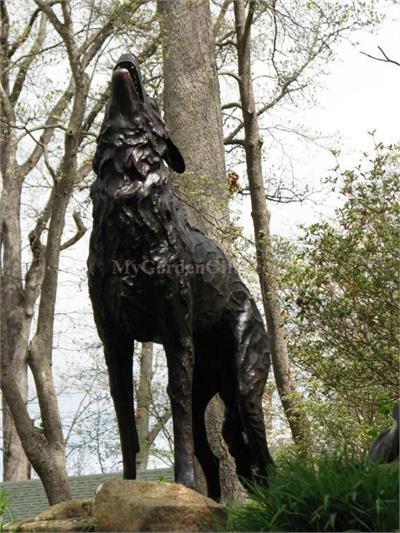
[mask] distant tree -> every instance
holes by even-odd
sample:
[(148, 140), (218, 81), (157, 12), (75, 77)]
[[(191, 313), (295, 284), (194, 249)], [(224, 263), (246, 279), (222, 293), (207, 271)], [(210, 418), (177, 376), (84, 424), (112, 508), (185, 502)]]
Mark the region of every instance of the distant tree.
[(159, 434), (165, 429), (168, 422), (171, 418), (171, 409), (166, 392), (165, 385), (155, 380), (154, 375), (156, 369), (154, 347), (153, 343), (142, 343), (139, 359), (139, 376), (135, 383), (136, 397), (136, 421), (139, 439), (140, 451), (136, 456), (137, 472), (144, 472), (147, 468), (150, 454), (157, 455), (155, 448), (155, 442)]
[(303, 237), (287, 262), (288, 268), (283, 274), (283, 285), (289, 317), (288, 324), (291, 332), (289, 345), (293, 360), (303, 377), (307, 396), (305, 407), (311, 418), (314, 438), (319, 447), (335, 448), (339, 445), (365, 450), (379, 431), (391, 425), (390, 412), (399, 394), (399, 371), (400, 261), (399, 254), (400, 232), (400, 147), (378, 144), (373, 158), (366, 156), (356, 169), (343, 171), (338, 167), (337, 173), (330, 181), (342, 204), (336, 212), (336, 219), (315, 224), (305, 228)]

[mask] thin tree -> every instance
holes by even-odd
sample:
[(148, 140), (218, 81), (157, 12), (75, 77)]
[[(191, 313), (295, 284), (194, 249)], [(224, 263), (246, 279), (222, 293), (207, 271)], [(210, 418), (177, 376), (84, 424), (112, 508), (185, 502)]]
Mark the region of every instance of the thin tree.
[(256, 6), (254, 1), (249, 2), (246, 14), (246, 5), (244, 0), (235, 0), (234, 5), (238, 66), (238, 79), (244, 130), (244, 145), (246, 156), (246, 166), (249, 183), (256, 250), (257, 267), (269, 336), (270, 348), (275, 380), (280, 397), (295, 441), (304, 443), (308, 438), (308, 424), (305, 416), (301, 411), (291, 372), (287, 346), (287, 335), (283, 313), (279, 302), (271, 240), (270, 223), (270, 212), (267, 205), (262, 166), (262, 144), (254, 95), (251, 62), (251, 29)]

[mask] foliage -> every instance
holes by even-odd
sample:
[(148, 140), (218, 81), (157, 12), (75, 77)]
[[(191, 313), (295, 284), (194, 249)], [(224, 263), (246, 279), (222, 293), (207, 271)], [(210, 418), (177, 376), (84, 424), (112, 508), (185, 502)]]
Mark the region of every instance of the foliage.
[(4, 516), (6, 516), (10, 519), (12, 520), (12, 517), (9, 508), (8, 509), (7, 497), (6, 493), (4, 491), (0, 491), (0, 532), (2, 532), (3, 531), (6, 524), (4, 522)]
[(400, 178), (400, 148), (377, 145), (374, 159), (362, 163), (354, 170), (341, 172), (337, 167), (336, 177), (330, 180), (334, 190), (339, 192), (342, 202), (335, 222), (325, 221), (307, 227), (298, 247), (293, 251), (282, 281), (291, 332), (290, 352), (295, 363), (306, 378), (305, 385), (308, 397), (306, 408), (314, 421), (315, 438), (320, 446), (346, 445), (359, 450), (365, 449), (379, 432), (391, 424), (390, 414), (393, 403), (398, 396), (399, 282), (400, 205), (399, 200)]
[(249, 503), (231, 508), (228, 515), (228, 531), (234, 531), (391, 531), (398, 530), (398, 520), (399, 467), (398, 462), (388, 465), (366, 464), (362, 458), (344, 458), (337, 456), (321, 456), (316, 460), (304, 459), (290, 459), (282, 461), (273, 475), (269, 491), (256, 485)]

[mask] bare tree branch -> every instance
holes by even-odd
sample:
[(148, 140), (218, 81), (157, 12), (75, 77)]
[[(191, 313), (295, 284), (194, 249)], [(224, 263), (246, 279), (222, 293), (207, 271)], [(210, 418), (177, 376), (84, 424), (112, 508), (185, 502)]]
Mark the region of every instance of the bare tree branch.
[(222, 5), (218, 15), (214, 24), (213, 29), (214, 38), (216, 38), (225, 18), (228, 8), (232, 1), (233, 0), (224, 0), (224, 2)]
[(60, 0), (64, 19), (64, 23), (62, 23), (48, 3), (44, 0), (34, 0), (38, 6), (47, 16), (52, 25), (63, 40), (65, 44), (69, 59), (70, 65), (75, 81), (79, 83), (81, 71), (81, 64), (79, 50), (76, 43), (74, 35), (71, 17), (71, 9), (70, 2), (66, 0)]
[(71, 436), (72, 432), (82, 413), (87, 409), (87, 405), (86, 400), (89, 396), (92, 389), (96, 381), (96, 378), (94, 378), (85, 392), (80, 401), (70, 425), (65, 439), (65, 444), (67, 445)]
[(100, 112), (101, 112), (107, 101), (109, 97), (110, 91), (110, 84), (107, 84), (103, 91), (96, 100), (92, 108), (89, 112), (86, 118), (82, 129), (84, 133), (89, 132), (90, 128)]
[(117, 6), (111, 14), (108, 21), (83, 44), (79, 50), (79, 53), (83, 55), (83, 59), (82, 64), (84, 69), (89, 64), (99, 51), (108, 37), (112, 34), (115, 29), (115, 22), (121, 15), (121, 10), (129, 8), (129, 17), (132, 17), (147, 0), (141, 0), (132, 3), (130, 6)]
[(15, 115), (13, 107), (2, 83), (0, 81), (0, 101), (2, 105), (3, 109), (3, 111), (6, 115), (9, 122), (15, 122)]
[(147, 439), (149, 443), (153, 443), (155, 440), (160, 431), (164, 428), (171, 416), (171, 411), (172, 410), (168, 409), (160, 416), (159, 417), (154, 425), (149, 432), (148, 435)]
[(242, 148), (245, 144), (245, 143), (244, 139), (228, 139), (228, 138), (224, 140), (224, 145), (242, 146)]
[(0, 44), (3, 54), (7, 57), (9, 42), (8, 44), (9, 30), (9, 17), (5, 1), (0, 1), (0, 8), (1, 30), (2, 30), (0, 38)]
[[(21, 125), (15, 124), (10, 124), (8, 123), (9, 126), (15, 129), (20, 129), (24, 130), (24, 133), (20, 135), (17, 139), (18, 144), (26, 135), (32, 136), (31, 135), (31, 134), (37, 131), (48, 129), (60, 129), (66, 131), (67, 131), (67, 128), (63, 125), (61, 123), (49, 124), (38, 125), (38, 126), (32, 128), (28, 128), (26, 124)], [(37, 142), (36, 139), (35, 142)]]
[(33, 257), (30, 267), (25, 277), (25, 282), (24, 293), (26, 313), (29, 317), (33, 317), (33, 309), (40, 292), (40, 287), (43, 280), (44, 270), (44, 252), (45, 248), (41, 241), (41, 236), (50, 217), (52, 202), (54, 197), (53, 190), (44, 209), (37, 219), (35, 227), (30, 233), (28, 237)]
[(76, 173), (75, 180), (75, 185), (77, 185), (80, 191), (81, 190), (79, 186), (86, 177), (92, 170), (92, 164), (91, 160), (87, 161), (80, 166)]
[(232, 72), (228, 71), (220, 71), (219, 70), (218, 75), (222, 76), (226, 76), (234, 78), (239, 84), (240, 82), (240, 77), (236, 74)]
[(241, 108), (241, 106), (240, 102), (232, 102), (230, 103), (229, 103), (222, 105), (221, 109), (224, 110), (235, 108)]
[(62, 251), (70, 247), (80, 240), (86, 232), (87, 230), (78, 211), (74, 211), (73, 213), (73, 217), (77, 230), (75, 235), (71, 238), (61, 245), (60, 250)]
[(250, 35), (251, 27), (253, 20), (255, 12), (256, 3), (255, 0), (249, 0), (248, 5), (248, 10), (243, 30), (242, 39), (241, 37), (242, 45), (242, 46), (247, 47), (249, 46), (250, 41)]
[(30, 66), (35, 57), (41, 49), (46, 35), (46, 25), (47, 19), (45, 15), (42, 15), (37, 35), (28, 55), (21, 63), (19, 67), (18, 71), (11, 94), (10, 99), (12, 103), (16, 102), (21, 92)]
[(48, 155), (47, 145), (39, 141), (27, 130), (27, 133), (37, 145), (39, 147), (42, 149), (42, 153), (44, 157), (45, 165), (48, 171), (54, 182), (56, 182), (58, 178), (57, 177), (57, 173), (52, 166), (49, 160)]
[[(37, 8), (32, 14), (27, 25), (22, 33), (14, 42), (10, 47), (8, 53), (8, 58), (11, 59), (14, 54), (27, 40), (29, 36), (35, 21), (40, 13), (42, 9)], [(61, 0), (50, 0), (48, 3), (49, 7), (59, 3)]]
[(26, 160), (20, 167), (21, 174), (25, 177), (38, 163), (44, 152), (44, 147), (46, 147), (52, 138), (55, 128), (60, 126), (55, 124), (59, 119), (73, 97), (74, 91), (74, 81), (71, 79), (67, 88), (61, 96), (49, 114), (46, 122), (44, 126), (45, 131), (44, 131), (32, 152)]
[[(280, 89), (279, 93), (269, 102), (261, 107), (257, 112), (257, 116), (261, 116), (263, 114), (268, 111), (276, 105), (286, 96), (296, 91), (299, 91), (305, 88), (307, 84), (292, 88), (290, 86), (297, 78), (301, 74), (297, 73), (286, 79)], [(231, 141), (233, 141), (235, 137), (244, 127), (244, 123), (241, 121), (237, 127), (224, 139), (224, 144), (235, 144)]]
[(374, 60), (387, 63), (390, 63), (400, 67), (400, 62), (390, 58), (388, 56), (382, 48), (383, 47), (378, 46), (378, 49), (381, 53), (383, 57), (377, 57), (362, 51), (360, 53)]
[(85, 68), (89, 64), (99, 51), (108, 37), (109, 37), (113, 30), (113, 25), (112, 21), (108, 21), (98, 32), (91, 36), (89, 40), (82, 45), (79, 52), (84, 54), (83, 64)]

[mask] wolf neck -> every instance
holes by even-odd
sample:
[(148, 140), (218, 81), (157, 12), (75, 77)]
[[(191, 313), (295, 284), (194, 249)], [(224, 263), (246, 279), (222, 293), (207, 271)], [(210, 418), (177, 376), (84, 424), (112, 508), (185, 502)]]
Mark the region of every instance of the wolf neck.
[[(135, 133), (131, 132), (131, 141), (128, 145), (126, 140), (119, 142), (114, 138), (113, 143), (107, 134), (99, 139), (97, 167), (97, 178), (92, 187), (91, 191), (94, 207), (94, 220), (98, 230), (102, 226), (111, 225), (117, 230), (118, 238), (122, 237), (128, 246), (142, 247), (146, 242), (151, 243), (164, 241), (167, 246), (174, 249), (176, 245), (176, 238), (173, 221), (179, 216), (180, 206), (171, 189), (169, 182), (169, 172), (167, 167), (150, 143), (143, 143), (143, 137), (135, 144)], [(129, 176), (126, 170), (127, 162), (141, 164), (140, 171), (134, 167), (130, 167)], [(145, 179), (143, 179), (143, 171), (147, 168)]]

